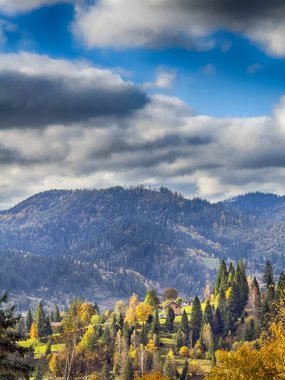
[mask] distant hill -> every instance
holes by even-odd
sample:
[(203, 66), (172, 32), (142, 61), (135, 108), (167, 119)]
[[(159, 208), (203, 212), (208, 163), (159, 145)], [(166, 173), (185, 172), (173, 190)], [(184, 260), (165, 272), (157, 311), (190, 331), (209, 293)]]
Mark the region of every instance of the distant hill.
[(119, 297), (125, 297), (134, 291), (142, 295), (147, 287), (154, 286), (159, 292), (166, 286), (176, 287), (182, 295), (191, 297), (202, 292), (206, 281), (212, 278), (219, 260), (223, 258), (230, 260), (245, 259), (250, 272), (258, 272), (267, 258), (271, 260), (277, 272), (285, 267), (285, 198), (270, 194), (255, 193), (243, 195), (226, 201), (213, 204), (201, 199), (187, 199), (162, 187), (159, 191), (142, 188), (127, 189), (116, 187), (103, 190), (51, 190), (31, 197), (8, 210), (0, 212), (0, 288), (30, 296), (42, 297), (60, 302), (75, 296), (101, 301)]

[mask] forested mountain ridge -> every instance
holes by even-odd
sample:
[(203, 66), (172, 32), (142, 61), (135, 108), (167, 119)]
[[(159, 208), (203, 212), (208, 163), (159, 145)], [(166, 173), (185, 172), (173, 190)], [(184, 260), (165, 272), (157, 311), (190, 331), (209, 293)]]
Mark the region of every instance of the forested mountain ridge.
[(159, 291), (167, 285), (175, 287), (188, 297), (201, 293), (207, 279), (211, 279), (214, 267), (221, 258), (236, 260), (244, 258), (250, 271), (258, 271), (263, 264), (266, 258), (270, 258), (276, 268), (284, 266), (285, 258), (285, 199), (272, 194), (262, 194), (258, 193), (241, 196), (228, 201), (213, 204), (200, 199), (187, 199), (165, 188), (155, 191), (139, 187), (131, 189), (117, 187), (103, 190), (53, 190), (35, 195), (12, 208), (0, 213), (0, 246), (2, 262), (0, 280), (0, 287), (13, 291), (22, 291), (28, 294), (57, 299), (76, 296), (101, 299), (127, 295), (133, 291), (143, 295), (147, 286), (153, 286)]

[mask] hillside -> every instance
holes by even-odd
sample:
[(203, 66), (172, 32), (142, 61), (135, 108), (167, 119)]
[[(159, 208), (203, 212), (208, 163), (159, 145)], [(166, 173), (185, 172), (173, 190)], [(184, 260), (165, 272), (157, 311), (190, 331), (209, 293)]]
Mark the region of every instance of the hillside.
[(213, 278), (214, 270), (221, 258), (235, 260), (245, 258), (250, 272), (259, 271), (266, 258), (270, 259), (277, 271), (285, 262), (285, 198), (270, 194), (248, 194), (227, 201), (214, 204), (198, 199), (187, 199), (164, 188), (157, 191), (142, 188), (126, 189), (117, 187), (103, 190), (53, 190), (35, 195), (12, 208), (0, 213), (0, 238), (1, 264), (0, 287), (13, 292), (21, 292), (27, 295), (57, 300), (62, 302), (75, 296), (83, 297), (101, 302), (116, 297), (124, 297), (134, 291), (142, 295), (148, 286), (153, 286), (160, 292), (166, 286), (176, 287), (183, 294), (189, 296), (202, 293), (206, 280)]

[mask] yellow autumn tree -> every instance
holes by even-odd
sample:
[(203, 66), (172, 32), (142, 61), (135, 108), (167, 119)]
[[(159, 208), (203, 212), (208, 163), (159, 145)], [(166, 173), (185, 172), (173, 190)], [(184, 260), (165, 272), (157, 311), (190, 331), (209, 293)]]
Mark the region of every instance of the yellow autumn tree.
[(38, 334), (36, 324), (33, 322), (31, 326), (30, 333), (30, 338), (33, 339), (38, 339)]
[(188, 357), (189, 355), (189, 351), (188, 347), (184, 346), (182, 346), (179, 351), (179, 355), (183, 357)]
[(167, 377), (166, 377), (162, 375), (158, 372), (152, 372), (148, 373), (141, 377), (136, 377), (135, 380), (168, 380)]
[(229, 380), (238, 380), (242, 379), (251, 380), (262, 380), (285, 379), (284, 372), (285, 374), (285, 309), (280, 310), (278, 320), (271, 325), (269, 333), (269, 337), (264, 338), (260, 350), (253, 347), (253, 345), (248, 342), (244, 343), (235, 351), (227, 352), (219, 349), (216, 353), (217, 362), (211, 373), (207, 378), (207, 380), (216, 380), (220, 379)]
[(137, 305), (135, 310), (135, 314), (138, 320), (142, 322), (144, 325), (148, 319), (151, 314), (152, 316), (153, 311), (153, 307), (150, 305), (144, 302), (143, 302), (138, 305)]
[(126, 310), (125, 322), (128, 322), (129, 326), (134, 326), (136, 322), (136, 307), (139, 303), (138, 297), (135, 293), (130, 297), (127, 312)]
[(49, 363), (49, 368), (51, 372), (52, 373), (56, 376), (58, 372), (59, 366), (59, 362), (57, 354), (54, 353), (51, 358), (50, 362)]

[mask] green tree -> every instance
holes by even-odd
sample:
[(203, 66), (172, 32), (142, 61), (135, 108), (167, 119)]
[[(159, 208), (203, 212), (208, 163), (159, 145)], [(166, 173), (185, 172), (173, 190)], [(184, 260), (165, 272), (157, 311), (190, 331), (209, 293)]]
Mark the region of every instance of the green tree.
[(17, 379), (21, 378), (28, 379), (32, 368), (25, 362), (24, 358), (30, 354), (30, 349), (20, 347), (17, 342), (24, 338), (14, 331), (19, 321), (19, 317), (15, 316), (15, 306), (7, 307), (8, 297), (6, 293), (0, 298), (0, 378), (8, 380), (9, 379)]
[(53, 334), (51, 333), (53, 333), (51, 324), (49, 316), (46, 317), (45, 328), (45, 336), (49, 336)]
[(239, 303), (238, 305), (239, 299), (239, 294), (237, 286), (235, 282), (232, 283), (232, 284), (230, 296), (228, 300), (227, 320), (226, 323), (227, 330), (232, 331), (232, 333), (235, 329), (235, 325), (238, 319), (239, 313)]
[(125, 368), (123, 373), (122, 380), (133, 380), (134, 378), (134, 371), (132, 361), (130, 357), (128, 355), (128, 357)]
[(271, 286), (274, 286), (274, 281), (273, 270), (270, 262), (268, 261), (267, 260), (264, 268), (264, 272), (263, 279), (267, 289)]
[(155, 314), (152, 325), (152, 329), (154, 334), (158, 334), (160, 330), (160, 324), (158, 311), (156, 308), (155, 313)]
[(203, 316), (203, 324), (210, 324), (211, 327), (213, 327), (213, 317), (211, 304), (209, 299), (207, 299), (206, 302), (204, 311)]
[(244, 262), (240, 261), (237, 266), (236, 272), (235, 275), (235, 279), (234, 281), (237, 287), (238, 295), (238, 307), (237, 307), (239, 315), (240, 316), (244, 310), (248, 300), (249, 290), (245, 269)]
[(244, 338), (245, 341), (252, 341), (256, 339), (256, 335), (255, 326), (254, 320), (252, 318), (247, 322), (246, 327)]
[(167, 355), (163, 368), (163, 371), (166, 377), (168, 377), (169, 380), (175, 380), (176, 378), (176, 367), (175, 360), (172, 352), (172, 355)]
[(158, 299), (156, 295), (156, 293), (154, 289), (149, 289), (146, 294), (144, 302), (148, 304), (154, 308), (155, 310), (157, 303), (158, 305)]
[(26, 331), (29, 332), (30, 332), (33, 321), (33, 319), (32, 314), (30, 309), (29, 307), (27, 314), (26, 319), (25, 323), (26, 321)]
[(226, 278), (227, 280), (228, 276), (226, 264), (224, 260), (222, 260), (220, 265), (216, 279), (214, 290), (214, 294), (217, 295), (220, 291), (220, 289), (222, 278)]
[(173, 309), (170, 307), (168, 307), (167, 312), (167, 318), (166, 316), (165, 326), (168, 331), (171, 332), (173, 331), (174, 325), (175, 315)]
[(59, 308), (57, 304), (55, 305), (54, 314), (54, 322), (61, 322), (61, 317)]
[(197, 295), (194, 299), (192, 307), (191, 317), (190, 324), (192, 331), (192, 345), (194, 346), (199, 338), (201, 330), (202, 324), (202, 310), (200, 301)]
[(280, 301), (284, 301), (285, 299), (285, 276), (284, 272), (281, 272), (281, 273), (278, 280), (277, 287), (277, 299)]
[(187, 360), (185, 360), (181, 375), (180, 376), (180, 380), (189, 380), (189, 364)]
[(45, 332), (46, 326), (46, 319), (42, 304), (41, 302), (40, 302), (37, 307), (34, 314), (34, 322), (36, 326), (38, 337), (40, 338), (45, 336), (46, 330)]

